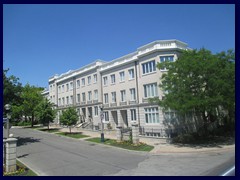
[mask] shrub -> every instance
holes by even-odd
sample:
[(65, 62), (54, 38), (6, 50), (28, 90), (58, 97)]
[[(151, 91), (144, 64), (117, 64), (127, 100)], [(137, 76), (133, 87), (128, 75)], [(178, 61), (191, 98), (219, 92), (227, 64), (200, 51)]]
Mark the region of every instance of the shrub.
[(183, 135), (178, 135), (178, 136), (173, 138), (172, 141), (174, 143), (192, 143), (196, 142), (197, 139), (195, 135), (193, 134), (181, 134)]

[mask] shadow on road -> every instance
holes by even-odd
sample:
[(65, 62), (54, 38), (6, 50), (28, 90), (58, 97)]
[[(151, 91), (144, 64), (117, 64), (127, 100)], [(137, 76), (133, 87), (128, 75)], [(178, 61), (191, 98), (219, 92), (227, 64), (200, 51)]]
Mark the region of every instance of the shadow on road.
[(25, 145), (28, 144), (38, 142), (40, 142), (41, 139), (35, 139), (31, 137), (17, 137), (18, 141), (17, 142), (17, 146)]

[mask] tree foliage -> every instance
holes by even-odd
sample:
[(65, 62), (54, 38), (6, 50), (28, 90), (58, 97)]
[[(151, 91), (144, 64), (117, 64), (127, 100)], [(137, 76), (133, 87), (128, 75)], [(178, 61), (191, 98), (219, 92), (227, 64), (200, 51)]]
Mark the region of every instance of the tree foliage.
[(45, 125), (46, 123), (48, 127), (49, 130), (49, 126), (50, 122), (54, 122), (53, 121), (56, 116), (56, 112), (53, 108), (53, 104), (46, 99), (44, 99), (44, 100), (40, 102), (36, 109), (36, 115), (38, 118), (40, 122), (41, 123)]
[(203, 49), (198, 50), (188, 51), (183, 51), (179, 57), (175, 62), (166, 62), (157, 64), (159, 69), (164, 68), (168, 69), (168, 71), (162, 75), (160, 87), (164, 92), (167, 92), (163, 100), (159, 101), (159, 105), (166, 110), (169, 109), (176, 110), (181, 115), (192, 113), (197, 116), (200, 117), (203, 122), (205, 129), (207, 128), (207, 124), (224, 119), (225, 121), (232, 122), (235, 120), (235, 65), (234, 61), (235, 57), (233, 50), (216, 54), (212, 54), (209, 50)]
[(71, 126), (75, 125), (77, 122), (79, 118), (77, 113), (75, 109), (70, 107), (70, 108), (67, 109), (63, 111), (62, 115), (60, 117), (60, 123), (63, 125), (65, 125), (69, 127), (70, 132), (71, 134)]

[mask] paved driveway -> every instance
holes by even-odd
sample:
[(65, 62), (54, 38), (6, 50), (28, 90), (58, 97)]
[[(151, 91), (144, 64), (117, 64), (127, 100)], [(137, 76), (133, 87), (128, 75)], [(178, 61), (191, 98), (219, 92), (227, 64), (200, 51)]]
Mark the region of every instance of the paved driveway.
[(149, 153), (128, 151), (106, 146), (95, 144), (81, 140), (72, 139), (64, 137), (60, 137), (56, 135), (29, 129), (12, 129), (11, 132), (14, 136), (19, 138), (17, 150), (17, 155), (20, 160), (34, 170), (40, 175), (70, 176), (72, 175), (77, 176), (79, 175), (84, 176), (89, 175), (93, 176), (104, 175), (168, 175), (217, 175), (235, 163), (235, 153), (234, 149), (225, 151), (218, 152), (183, 154), (174, 153), (168, 154), (167, 153), (156, 155)]

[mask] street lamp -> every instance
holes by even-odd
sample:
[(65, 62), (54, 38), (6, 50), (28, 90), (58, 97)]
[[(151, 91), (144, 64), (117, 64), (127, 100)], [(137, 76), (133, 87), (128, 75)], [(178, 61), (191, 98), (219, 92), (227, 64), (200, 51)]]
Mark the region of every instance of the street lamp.
[(9, 138), (9, 120), (11, 117), (9, 113), (9, 111), (11, 107), (11, 105), (7, 104), (6, 103), (5, 107), (7, 114), (7, 123), (6, 121), (7, 125), (7, 138)]
[(103, 144), (104, 140), (104, 136), (103, 127), (104, 129), (103, 124), (103, 120), (104, 116), (103, 111), (103, 106), (101, 105), (99, 105), (100, 110), (101, 110), (100, 114), (101, 122), (101, 141)]

